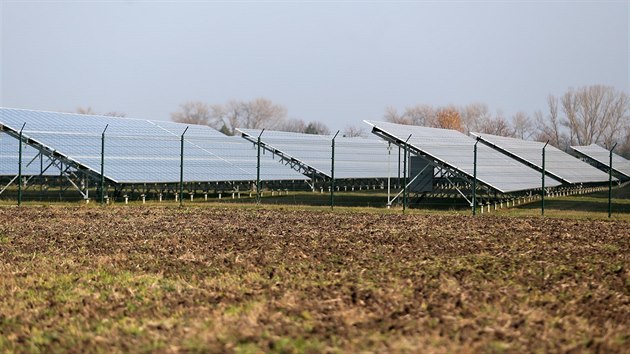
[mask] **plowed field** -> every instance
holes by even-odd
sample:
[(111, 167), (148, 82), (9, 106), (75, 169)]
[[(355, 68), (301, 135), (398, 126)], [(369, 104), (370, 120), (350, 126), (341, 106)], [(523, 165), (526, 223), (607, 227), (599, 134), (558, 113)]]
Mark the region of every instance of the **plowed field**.
[(569, 352), (630, 352), (630, 223), (621, 221), (568, 220), (488, 216), (422, 215), (384, 215), (372, 213), (335, 213), (289, 209), (122, 207), (99, 208), (77, 207), (0, 207), (0, 351), (35, 352), (155, 351), (246, 352)]

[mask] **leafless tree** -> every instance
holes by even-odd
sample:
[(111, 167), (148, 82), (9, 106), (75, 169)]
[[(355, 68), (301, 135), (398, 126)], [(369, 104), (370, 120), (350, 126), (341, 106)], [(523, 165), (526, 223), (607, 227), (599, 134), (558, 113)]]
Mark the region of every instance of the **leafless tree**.
[(513, 116), (512, 121), (513, 133), (514, 137), (525, 140), (529, 140), (533, 136), (534, 132), (534, 126), (528, 114), (524, 112), (520, 111)]
[(223, 105), (217, 104), (210, 106), (210, 111), (209, 120), (207, 124), (229, 135), (233, 135), (236, 128), (264, 129), (277, 129), (281, 127), (286, 118), (287, 111), (285, 107), (264, 98), (258, 98), (251, 101), (238, 101), (232, 100)]
[(242, 115), (242, 109), (244, 104), (245, 103), (233, 100), (229, 100), (226, 104), (215, 104), (210, 106), (211, 111), (209, 123), (210, 126), (222, 132), (227, 135), (234, 135), (236, 127), (240, 127), (240, 123)]
[(430, 105), (424, 104), (419, 104), (414, 106), (406, 107), (404, 115), (413, 125), (426, 126), (436, 126), (438, 123), (437, 115), (439, 111)]
[(489, 109), (487, 105), (482, 103), (472, 103), (460, 109), (460, 112), (462, 120), (462, 124), (465, 133), (475, 132), (479, 132), (482, 126), (486, 124), (487, 121), (491, 119), (491, 115)]
[(101, 114), (97, 113), (91, 106), (86, 106), (88, 107), (79, 107), (76, 109), (76, 113), (87, 115), (97, 115), (115, 117), (126, 117), (126, 113), (121, 112), (117, 111), (112, 111)]
[(181, 123), (191, 124), (208, 125), (211, 117), (210, 111), (210, 107), (206, 104), (198, 101), (190, 101), (184, 103), (180, 105), (180, 110), (175, 112), (171, 113), (171, 120)]
[(244, 128), (260, 129), (264, 128), (269, 129), (274, 129), (278, 127), (286, 117), (287, 110), (284, 106), (276, 104), (269, 100), (264, 98), (257, 98), (252, 101), (243, 103), (241, 126)]
[(543, 142), (549, 141), (550, 144), (565, 151), (569, 144), (567, 143), (568, 139), (562, 131), (562, 123), (558, 115), (558, 99), (552, 95), (548, 95), (547, 100), (549, 110), (549, 114), (545, 117), (542, 112), (538, 111), (535, 114), (535, 123), (536, 127), (535, 140)]
[(495, 117), (484, 120), (484, 121), (479, 128), (479, 133), (493, 134), (494, 135), (510, 137), (514, 136), (514, 132), (512, 128), (501, 112), (497, 112)]
[(104, 116), (117, 117), (122, 118), (126, 117), (126, 113), (118, 111), (110, 111), (103, 114)]
[(324, 123), (317, 121), (312, 121), (307, 125), (303, 131), (303, 133), (309, 134), (324, 135), (330, 134), (330, 130), (329, 129)]
[(391, 106), (387, 106), (389, 107), (386, 107), (385, 112), (383, 117), (385, 121), (398, 124), (401, 124), (410, 125), (414, 123), (407, 117), (403, 114), (399, 114), (396, 108)]
[(619, 135), (628, 119), (628, 115), (630, 100), (629, 96), (624, 92), (618, 91), (613, 87), (598, 85), (594, 85), (569, 90), (561, 98), (562, 109), (566, 117), (563, 124), (568, 128), (570, 144), (586, 145), (597, 143), (609, 145), (620, 139)]
[(305, 130), (307, 125), (306, 124), (302, 119), (298, 119), (292, 118), (293, 119), (288, 119), (283, 122), (277, 129), (281, 131), (300, 133), (303, 133)]
[(367, 134), (366, 130), (362, 127), (354, 125), (349, 125), (344, 128), (342, 135), (345, 137), (365, 137), (368, 135)]
[(80, 114), (89, 115), (94, 115), (98, 114), (93, 110), (91, 106), (86, 106), (88, 107), (78, 107), (77, 106), (76, 113)]

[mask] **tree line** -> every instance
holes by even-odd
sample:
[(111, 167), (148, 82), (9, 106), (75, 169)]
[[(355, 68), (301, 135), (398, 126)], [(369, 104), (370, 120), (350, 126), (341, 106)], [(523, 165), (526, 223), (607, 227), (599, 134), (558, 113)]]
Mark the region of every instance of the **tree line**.
[(288, 118), (286, 107), (265, 98), (257, 98), (250, 101), (243, 101), (231, 100), (223, 104), (216, 104), (210, 105), (197, 101), (191, 101), (181, 104), (178, 111), (171, 113), (171, 119), (176, 122), (191, 124), (207, 125), (227, 135), (234, 135), (237, 128), (262, 129), (278, 130), (311, 134), (329, 134), (330, 130), (326, 125), (318, 121), (306, 122), (300, 119)]
[(500, 111), (492, 115), (487, 105), (480, 103), (475, 103), (464, 106), (451, 105), (440, 107), (423, 104), (408, 107), (400, 112), (391, 106), (386, 109), (383, 118), (387, 121), (395, 123), (452, 129), (467, 133), (474, 132), (519, 138), (525, 140), (547, 141), (562, 150), (568, 151), (569, 146), (597, 144), (609, 149), (617, 142), (618, 148), (614, 151), (625, 156), (630, 156), (630, 96), (626, 93), (609, 86), (592, 85), (578, 88), (572, 88), (559, 97), (550, 94), (547, 99), (548, 112), (536, 111), (533, 117), (522, 111), (517, 112), (508, 120)]

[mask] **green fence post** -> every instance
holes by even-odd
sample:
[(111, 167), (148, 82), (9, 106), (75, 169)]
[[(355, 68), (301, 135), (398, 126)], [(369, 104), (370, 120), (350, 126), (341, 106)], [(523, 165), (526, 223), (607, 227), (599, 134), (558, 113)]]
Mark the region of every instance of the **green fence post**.
[(609, 152), (609, 180), (608, 201), (608, 218), (611, 218), (612, 210), (612, 179), (613, 155), (613, 151), (618, 143), (615, 143)]
[(476, 208), (477, 204), (476, 200), (476, 196), (477, 174), (477, 145), (480, 139), (478, 136), (474, 145), (474, 159), (473, 174), (472, 207), (472, 215), (475, 216), (476, 214)]
[(183, 200), (184, 196), (183, 185), (184, 163), (184, 136), (187, 131), (189, 127), (187, 126), (183, 133), (181, 135), (181, 141), (180, 162), (180, 199), (179, 201), (180, 207), (183, 206)]
[(545, 151), (547, 144), (548, 146), (549, 139), (545, 144), (542, 149), (542, 170), (541, 183), (542, 187), (541, 194), (541, 215), (544, 216), (545, 206)]
[(410, 134), (406, 140), (404, 144), (405, 144), (404, 148), (403, 175), (403, 180), (404, 184), (403, 191), (403, 213), (405, 212), (407, 205), (408, 192), (407, 189), (407, 174), (408, 147), (408, 142), (412, 135)]
[(338, 134), (339, 134), (339, 129), (332, 139), (331, 148), (332, 148), (331, 153), (331, 183), (330, 200), (331, 210), (335, 209), (334, 208), (334, 200), (335, 178), (334, 174), (335, 154), (335, 140)]
[(260, 166), (261, 144), (261, 137), (265, 130), (263, 128), (257, 139), (257, 169), (256, 190), (256, 204), (260, 204), (261, 200), (261, 195), (260, 191), (261, 187), (260, 174), (261, 166)]
[(102, 133), (101, 140), (101, 160), (100, 181), (100, 205), (104, 205), (105, 201), (104, 176), (104, 160), (105, 154), (104, 150), (105, 146), (105, 133), (108, 127), (107, 123), (106, 126), (103, 131)]
[(401, 180), (401, 148), (399, 144), (398, 149), (398, 179), (397, 183), (399, 184)]
[(25, 122), (19, 132), (19, 146), (18, 167), (18, 206), (21, 206), (22, 200), (22, 158), (23, 130), (26, 124), (26, 122)]

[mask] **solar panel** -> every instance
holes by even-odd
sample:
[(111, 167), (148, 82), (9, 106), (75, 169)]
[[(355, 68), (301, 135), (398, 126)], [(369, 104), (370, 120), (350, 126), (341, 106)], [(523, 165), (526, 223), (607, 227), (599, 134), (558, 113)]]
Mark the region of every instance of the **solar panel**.
[[(0, 108), (0, 125), (16, 133), (26, 121), (23, 135), (35, 141), (75, 163), (99, 174), (101, 159), (101, 134), (107, 125), (105, 141), (105, 176), (112, 181), (120, 183), (170, 183), (179, 181), (180, 169), (181, 134), (189, 127), (185, 135), (184, 154), (184, 180), (188, 182), (248, 181), (256, 180), (256, 150), (240, 138), (228, 137), (209, 127), (205, 126), (125, 118)], [(304, 180), (304, 176), (270, 159), (260, 159), (264, 167), (261, 174), (261, 180)], [(8, 159), (3, 165), (13, 165)], [(12, 172), (17, 173), (17, 162)]]
[[(4, 132), (0, 131), (0, 176), (14, 176), (18, 174), (19, 152), (19, 147), (18, 140)], [(46, 176), (59, 175), (59, 171), (49, 167), (51, 160), (44, 156), (44, 157), (38, 155), (38, 150), (23, 143), (22, 150), (22, 171), (23, 175), (42, 175)]]
[[(429, 159), (445, 165), (472, 179), (474, 171), (474, 139), (460, 132), (452, 130), (396, 124), (387, 122), (365, 121), (373, 127), (372, 133), (379, 133), (387, 138), (401, 144), (410, 136), (408, 143), (411, 149), (418, 151)], [(477, 179), (482, 183), (502, 193), (507, 193), (541, 188), (541, 173), (483, 144), (477, 144)], [(560, 186), (559, 182), (546, 176), (545, 185), (549, 187)]]
[[(548, 144), (545, 149), (545, 172), (565, 183), (572, 184), (602, 182), (608, 181), (608, 175), (588, 164)], [(494, 148), (541, 171), (542, 171), (542, 151), (544, 143), (482, 133), (477, 133), (471, 132), (472, 136), (477, 137)]]
[[(395, 157), (389, 155), (388, 144), (379, 139), (359, 137), (349, 137), (337, 136), (335, 140), (335, 179), (365, 179), (386, 178), (394, 173), (393, 162)], [(312, 169), (319, 174), (328, 178), (331, 176), (332, 159), (332, 135), (320, 135), (272, 131), (265, 130), (261, 137), (261, 142), (270, 149)], [(262, 130), (254, 129), (237, 129), (243, 137), (251, 141), (256, 141)]]
[[(605, 171), (610, 164), (610, 151), (596, 144), (592, 144), (587, 146), (571, 146), (571, 148), (581, 156), (585, 157), (600, 164), (600, 165)], [(630, 178), (630, 161), (618, 155), (613, 152), (613, 171)]]

